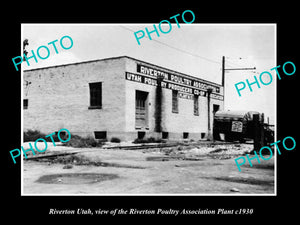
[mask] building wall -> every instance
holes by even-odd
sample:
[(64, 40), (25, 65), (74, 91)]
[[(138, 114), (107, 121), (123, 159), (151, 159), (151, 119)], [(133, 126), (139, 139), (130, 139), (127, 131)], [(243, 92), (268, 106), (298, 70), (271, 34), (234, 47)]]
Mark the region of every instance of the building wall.
[[(178, 98), (178, 113), (172, 113), (172, 90), (170, 89), (162, 88), (162, 118), (161, 123), (162, 127), (162, 131), (169, 133), (169, 139), (183, 139), (183, 132), (189, 132), (189, 139), (199, 140), (199, 139), (207, 137), (208, 125), (207, 97), (199, 96), (199, 116), (194, 115), (194, 103), (193, 99)], [(132, 137), (137, 137), (136, 133), (139, 131), (145, 131), (147, 137), (161, 137), (161, 134), (154, 133), (155, 123), (155, 94), (156, 86), (150, 85), (129, 80), (126, 80), (126, 105), (125, 103), (126, 111), (126, 131), (130, 132)], [(148, 109), (149, 129), (135, 129), (135, 94), (136, 90), (141, 90), (149, 93), (148, 98)], [(138, 74), (137, 69), (137, 65), (141, 62), (130, 59), (126, 59), (126, 71), (131, 73)], [(218, 104), (221, 111), (223, 108), (223, 101), (211, 99), (210, 104), (210, 112), (211, 130), (212, 132), (213, 114), (213, 104)], [(143, 62), (144, 65), (161, 70), (164, 69), (163, 68)], [(220, 86), (220, 93), (223, 93), (223, 88)], [(173, 70), (171, 73), (176, 74)], [(168, 72), (170, 71), (166, 70), (164, 71)]]
[[(107, 135), (108, 141), (112, 137), (117, 137), (123, 140), (132, 140), (137, 138), (137, 132), (146, 132), (146, 137), (159, 137), (163, 134), (155, 132), (155, 116), (156, 94), (156, 86), (132, 81), (126, 79), (126, 72), (137, 74), (137, 64), (141, 64), (171, 73), (177, 74), (177, 72), (173, 71), (128, 57), (116, 57), (107, 59), (25, 71), (23, 75), (24, 77), (24, 85), (23, 98), (28, 100), (28, 109), (23, 110), (23, 130), (35, 129), (47, 134), (49, 134), (62, 128), (68, 129), (71, 133), (83, 136), (89, 136), (94, 137), (94, 131), (107, 131)], [(194, 103), (193, 99), (178, 98), (179, 109), (177, 114), (172, 112), (172, 89), (162, 88), (162, 115), (161, 124), (163, 133), (168, 131), (170, 139), (183, 139), (183, 132), (189, 132), (189, 139), (198, 140), (206, 136), (208, 127), (207, 104), (207, 96), (199, 96), (199, 116), (194, 116)], [(136, 90), (148, 92), (147, 109), (148, 107), (148, 128), (136, 129), (135, 112), (135, 102)], [(102, 109), (89, 109), (90, 103), (90, 94), (89, 83), (102, 82)], [(212, 131), (213, 112), (213, 104), (219, 104), (222, 111), (223, 107), (223, 101), (211, 99), (211, 105), (210, 109), (211, 117), (211, 129)], [(222, 86), (219, 93), (223, 93)]]
[[(125, 64), (123, 58), (114, 59), (67, 65), (34, 70), (24, 72), (24, 91), (23, 98), (29, 100), (28, 109), (23, 110), (23, 130), (36, 129), (47, 134), (58, 130), (62, 128), (66, 128), (72, 133), (84, 136), (94, 136), (94, 131), (105, 131), (118, 133), (123, 134), (125, 126), (125, 110), (124, 106), (125, 98), (125, 83), (124, 76)], [(93, 82), (102, 82), (102, 109), (89, 109), (90, 101), (89, 83)], [(26, 81), (31, 83), (26, 87)]]

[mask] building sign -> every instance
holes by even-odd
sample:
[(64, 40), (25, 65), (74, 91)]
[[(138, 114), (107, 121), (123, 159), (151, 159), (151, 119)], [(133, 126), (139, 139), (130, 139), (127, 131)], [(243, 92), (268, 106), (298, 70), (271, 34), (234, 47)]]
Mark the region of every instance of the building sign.
[(243, 129), (243, 123), (240, 121), (232, 121), (232, 125), (231, 130), (233, 132), (240, 132), (241, 133)]
[[(180, 85), (176, 83), (174, 83), (164, 79), (161, 83), (162, 88), (165, 88), (173, 90), (177, 90), (179, 94), (179, 97), (187, 99), (194, 99), (190, 96), (196, 95), (201, 96), (207, 96), (207, 92), (198, 88), (193, 87), (188, 85)], [(157, 79), (151, 77), (133, 73), (129, 72), (125, 72), (125, 79), (128, 80), (137, 82), (154, 86), (157, 86)], [(223, 100), (223, 96), (219, 94), (211, 93), (211, 98), (217, 99), (219, 100)], [(158, 73), (162, 76), (167, 76), (166, 73), (162, 72), (163, 73)], [(150, 73), (150, 71), (148, 72), (150, 75), (155, 73), (153, 69)], [(155, 74), (158, 75), (157, 71)]]
[(212, 93), (220, 93), (220, 89), (221, 88), (216, 85), (210, 84), (207, 82), (202, 81), (201, 79), (193, 78), (187, 78), (183, 76), (173, 74), (162, 71), (146, 66), (138, 64), (137, 65), (137, 72), (140, 73), (156, 78), (159, 76), (163, 77), (163, 80), (168, 82), (177, 84), (182, 85), (189, 86), (189, 87), (203, 90), (207, 91), (208, 87), (212, 89)]
[(194, 99), (194, 95), (189, 94), (180, 92), (178, 92), (178, 97), (181, 98), (192, 100)]

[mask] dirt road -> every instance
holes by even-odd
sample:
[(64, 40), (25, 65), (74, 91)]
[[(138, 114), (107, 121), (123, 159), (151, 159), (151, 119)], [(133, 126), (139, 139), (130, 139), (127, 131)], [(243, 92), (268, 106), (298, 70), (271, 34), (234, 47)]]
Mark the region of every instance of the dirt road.
[[(166, 150), (156, 149), (125, 150), (107, 149), (80, 149), (82, 153), (54, 158), (46, 158), (39, 161), (31, 160), (25, 160), (23, 163), (23, 194), (46, 195), (83, 195), (87, 194), (98, 195), (107, 194), (112, 195), (117, 194), (121, 195), (126, 194), (138, 195), (145, 194), (153, 195), (180, 194), (274, 194), (274, 162), (273, 158), (267, 161), (261, 160), (260, 164), (253, 160), (253, 167), (250, 167), (248, 163), (242, 166), (242, 171), (239, 172), (235, 163), (234, 159), (243, 153), (241, 150), (250, 149), (247, 145), (237, 145), (235, 146), (226, 146), (222, 149), (215, 146), (208, 151), (206, 147), (188, 148), (171, 148)], [(56, 150), (61, 147), (57, 146)], [(231, 147), (230, 154), (228, 152)]]

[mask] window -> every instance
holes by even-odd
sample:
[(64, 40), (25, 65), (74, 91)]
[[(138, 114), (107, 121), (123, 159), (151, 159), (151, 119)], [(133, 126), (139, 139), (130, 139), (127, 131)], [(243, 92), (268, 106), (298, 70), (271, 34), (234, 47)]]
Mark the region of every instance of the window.
[(183, 132), (183, 139), (188, 139), (189, 135), (189, 133), (187, 132)]
[(107, 139), (107, 131), (94, 131), (95, 139)]
[(219, 110), (220, 106), (216, 104), (213, 104), (213, 114), (214, 114)]
[(199, 102), (198, 99), (199, 101), (199, 96), (198, 95), (194, 95), (194, 115), (199, 116)]
[(178, 113), (178, 91), (174, 90), (172, 90), (172, 112), (174, 113)]
[(168, 139), (169, 133), (167, 132), (162, 132), (162, 139)]
[(204, 139), (206, 134), (207, 133), (201, 133), (201, 139)]
[(90, 93), (90, 104), (89, 109), (101, 109), (102, 107), (102, 82), (99, 82), (95, 83), (89, 83)]
[(28, 99), (23, 99), (23, 109), (27, 109), (28, 107)]
[(146, 132), (140, 131), (138, 131), (137, 134), (138, 138), (137, 136), (138, 139), (143, 139), (145, 136)]

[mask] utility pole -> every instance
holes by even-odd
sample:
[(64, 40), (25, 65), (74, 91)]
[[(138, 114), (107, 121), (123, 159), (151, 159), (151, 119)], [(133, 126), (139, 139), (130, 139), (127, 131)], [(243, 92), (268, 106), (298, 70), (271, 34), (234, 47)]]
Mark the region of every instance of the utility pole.
[(162, 89), (161, 82), (163, 81), (164, 77), (162, 76), (157, 76), (157, 83), (156, 92), (155, 113), (155, 131), (158, 132), (162, 132), (161, 119), (162, 121)]
[(212, 133), (211, 130), (211, 125), (210, 127), (211, 122), (210, 119), (211, 121), (210, 116), (210, 95), (212, 92), (212, 88), (208, 88), (207, 91), (207, 101), (208, 117), (208, 125), (207, 140), (209, 141), (213, 139)]
[(222, 59), (222, 84), (223, 88), (224, 92), (223, 90), (223, 96), (225, 92), (225, 84), (224, 86), (225, 82), (225, 56), (223, 56)]
[(249, 68), (237, 68), (225, 69), (225, 56), (223, 56), (222, 59), (222, 78), (223, 94), (223, 104), (225, 107), (225, 71), (236, 70), (255, 70), (256, 68), (257, 67)]
[(260, 114), (254, 114), (253, 117), (253, 137), (254, 143), (253, 143), (254, 148), (251, 152), (252, 154), (254, 150), (257, 151), (262, 148), (265, 144), (264, 131), (264, 116), (263, 112), (260, 116)]

